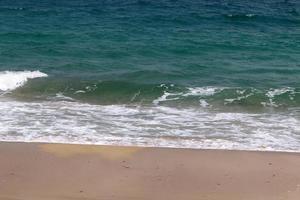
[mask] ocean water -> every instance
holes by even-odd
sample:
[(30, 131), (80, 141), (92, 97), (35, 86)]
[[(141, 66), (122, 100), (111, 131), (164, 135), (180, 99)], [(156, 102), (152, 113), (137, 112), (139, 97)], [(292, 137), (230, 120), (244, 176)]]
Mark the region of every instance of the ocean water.
[(50, 142), (127, 145), (197, 148), (293, 151), (300, 151), (300, 1), (294, 0), (155, 0), (63, 0), (57, 1), (13, 0), (2, 0), (0, 7), (0, 141)]

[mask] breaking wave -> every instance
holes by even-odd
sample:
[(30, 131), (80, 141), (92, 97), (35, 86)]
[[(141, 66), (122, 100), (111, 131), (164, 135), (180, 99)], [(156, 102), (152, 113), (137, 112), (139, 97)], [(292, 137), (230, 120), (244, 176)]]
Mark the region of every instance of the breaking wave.
[(146, 84), (117, 81), (97, 81), (90, 80), (86, 81), (76, 80), (62, 80), (54, 78), (42, 79), (32, 82), (28, 82), (25, 87), (21, 87), (30, 79), (41, 77), (45, 77), (48, 75), (35, 70), (34, 72), (4, 72), (0, 73), (0, 90), (5, 91), (9, 91), (9, 96), (18, 98), (36, 100), (79, 101), (77, 102), (105, 105), (125, 104), (132, 105), (155, 105), (191, 107), (220, 108), (238, 106), (243, 109), (249, 107), (266, 108), (270, 107), (275, 108), (281, 108), (300, 107), (300, 88), (296, 87), (266, 88), (242, 87), (230, 87), (214, 86), (192, 87), (182, 86), (174, 84)]
[(1, 72), (0, 73), (0, 91), (10, 91), (22, 86), (30, 79), (32, 79), (42, 77), (47, 77), (48, 75), (39, 71), (3, 71)]
[(0, 140), (5, 141), (51, 142), (94, 144), (134, 145), (147, 146), (175, 147), (198, 148), (231, 149), (264, 150), (299, 151), (300, 144), (299, 113), (295, 110), (291, 112), (263, 113), (251, 114), (251, 113), (217, 112), (206, 111), (202, 109), (194, 108), (185, 109), (162, 106), (149, 106), (107, 105), (93, 105), (75, 102), (42, 102), (38, 103), (34, 102), (29, 103), (13, 101), (1, 101), (0, 108), (1, 113), (7, 113), (0, 116)]

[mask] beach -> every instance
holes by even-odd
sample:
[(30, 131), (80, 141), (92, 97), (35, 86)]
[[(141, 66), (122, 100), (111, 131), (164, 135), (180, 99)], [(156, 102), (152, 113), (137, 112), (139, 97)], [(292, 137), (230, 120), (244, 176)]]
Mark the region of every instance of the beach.
[(254, 0), (250, 1), (212, 0), (108, 0), (62, 0), (58, 1), (44, 0), (0, 0), (0, 200), (300, 200), (300, 12), (300, 0)]
[(244, 151), (210, 150), (132, 147), (59, 144), (35, 143), (14, 143), (0, 142), (0, 200), (7, 200), (107, 200), (161, 199), (208, 200), (298, 200), (300, 195), (300, 153)]

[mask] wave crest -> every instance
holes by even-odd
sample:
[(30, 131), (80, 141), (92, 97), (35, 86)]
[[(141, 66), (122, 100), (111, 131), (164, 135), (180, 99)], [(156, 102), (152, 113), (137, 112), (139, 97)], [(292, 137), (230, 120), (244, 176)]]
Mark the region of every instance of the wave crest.
[(4, 71), (0, 72), (0, 91), (8, 91), (13, 90), (24, 85), (29, 79), (32, 79), (42, 77), (47, 77), (48, 75), (39, 71)]

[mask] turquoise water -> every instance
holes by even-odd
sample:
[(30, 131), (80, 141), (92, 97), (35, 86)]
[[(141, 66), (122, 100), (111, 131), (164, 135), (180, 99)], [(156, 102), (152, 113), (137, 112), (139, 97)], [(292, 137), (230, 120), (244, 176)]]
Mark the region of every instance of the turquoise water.
[(200, 0), (112, 0), (108, 1), (84, 0), (40, 1), (11, 1), (5, 0), (0, 2), (0, 110), (3, 114), (0, 118), (0, 139), (18, 141), (46, 141), (76, 143), (88, 143), (209, 148), (281, 150), (300, 151), (300, 2), (295, 0), (234, 1)]

